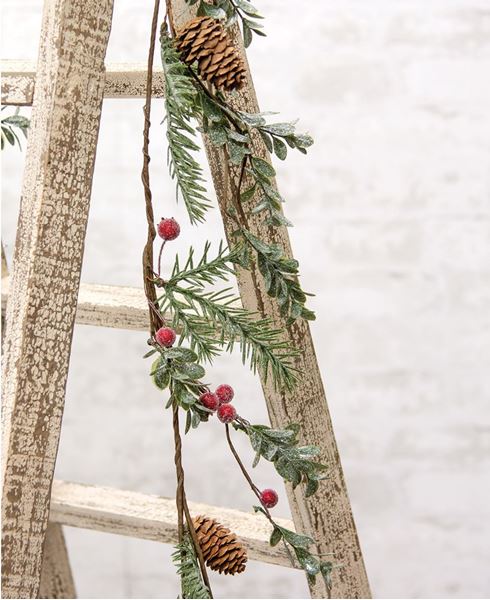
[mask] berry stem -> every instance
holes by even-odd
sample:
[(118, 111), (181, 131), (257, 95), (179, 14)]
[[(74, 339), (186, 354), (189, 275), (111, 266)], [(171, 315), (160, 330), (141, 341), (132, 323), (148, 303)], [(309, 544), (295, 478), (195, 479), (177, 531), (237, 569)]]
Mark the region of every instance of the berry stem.
[[(243, 463), (240, 458), (236, 449), (231, 439), (229, 428), (228, 424), (225, 425), (227, 441), (231, 451), (243, 474), (245, 478), (249, 484), (252, 490), (261, 503), (261, 497), (259, 488), (255, 485), (251, 477), (247, 471)], [(264, 510), (266, 513), (267, 517), (271, 524), (275, 525), (272, 516), (267, 508), (268, 507), (263, 506)]]
[(157, 275), (159, 279), (161, 275), (161, 262), (163, 250), (166, 243), (166, 240), (163, 240), (161, 245), (158, 257), (158, 270)]
[[(262, 504), (260, 491), (253, 481), (240, 458), (236, 449), (232, 442), (228, 423), (225, 426), (228, 445), (245, 478), (249, 484), (252, 490), (259, 500), (266, 516), (269, 521), (274, 528), (277, 526), (268, 508)], [(292, 565), (296, 565), (297, 563), (284, 539), (282, 539), (283, 544), (290, 560)], [(239, 416), (238, 420), (242, 420)]]

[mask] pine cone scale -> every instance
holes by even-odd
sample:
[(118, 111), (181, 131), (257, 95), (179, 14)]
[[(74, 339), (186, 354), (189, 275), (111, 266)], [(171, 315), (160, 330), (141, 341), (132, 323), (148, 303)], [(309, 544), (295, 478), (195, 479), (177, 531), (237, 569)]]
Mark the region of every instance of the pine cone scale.
[(219, 89), (229, 91), (241, 88), (245, 80), (245, 67), (243, 62), (221, 22), (210, 17), (197, 17), (188, 22), (176, 35), (176, 47), (180, 54), (183, 61), (190, 65), (197, 61), (198, 72), (202, 79), (211, 83)]

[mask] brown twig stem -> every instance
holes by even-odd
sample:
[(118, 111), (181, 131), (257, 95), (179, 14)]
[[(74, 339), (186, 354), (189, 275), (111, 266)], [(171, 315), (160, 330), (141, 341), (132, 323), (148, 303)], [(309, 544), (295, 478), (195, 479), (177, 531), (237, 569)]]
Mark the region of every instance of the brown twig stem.
[[(143, 153), (143, 166), (141, 176), (144, 188), (145, 196), (145, 202), (148, 231), (147, 240), (143, 252), (143, 262), (144, 284), (145, 293), (150, 306), (156, 303), (156, 292), (154, 284), (152, 281), (153, 265), (153, 243), (156, 236), (156, 232), (154, 224), (154, 216), (152, 202), (152, 194), (150, 185), (149, 168), (150, 159), (149, 150), (149, 133), (151, 124), (150, 120), (151, 106), (154, 52), (160, 0), (155, 0), (153, 13), (150, 43), (147, 65), (146, 99), (144, 110)], [(152, 336), (158, 328), (159, 324), (158, 319), (150, 307), (150, 327)]]
[(175, 450), (175, 461), (177, 480), (177, 486), (176, 501), (178, 509), (178, 530), (179, 542), (182, 542), (184, 530), (184, 515), (185, 515), (187, 527), (191, 537), (199, 563), (204, 583), (207, 587), (212, 598), (212, 592), (204, 559), (187, 503), (184, 482), (184, 472), (182, 464), (182, 446), (179, 423), (179, 408), (175, 400), (172, 405), (173, 413), (173, 423)]

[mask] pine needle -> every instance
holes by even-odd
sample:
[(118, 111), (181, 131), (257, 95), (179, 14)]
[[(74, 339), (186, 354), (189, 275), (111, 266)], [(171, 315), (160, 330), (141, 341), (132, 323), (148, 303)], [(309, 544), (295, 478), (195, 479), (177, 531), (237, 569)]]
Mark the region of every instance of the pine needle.
[(192, 124), (191, 120), (195, 114), (195, 105), (197, 93), (191, 76), (186, 65), (180, 61), (179, 55), (173, 46), (171, 38), (163, 31), (161, 37), (161, 54), (165, 86), (165, 100), (168, 147), (168, 164), (171, 177), (176, 180), (177, 199), (180, 194), (186, 206), (191, 223), (203, 222), (205, 213), (211, 205), (205, 194), (204, 179), (201, 167), (192, 154), (200, 149), (194, 139), (196, 132)]

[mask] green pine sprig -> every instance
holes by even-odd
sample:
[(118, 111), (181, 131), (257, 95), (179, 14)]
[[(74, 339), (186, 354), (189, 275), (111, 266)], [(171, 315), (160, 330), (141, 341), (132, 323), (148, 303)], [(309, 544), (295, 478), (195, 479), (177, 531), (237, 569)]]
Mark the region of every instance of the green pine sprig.
[(172, 555), (172, 560), (177, 569), (177, 573), (181, 579), (182, 598), (187, 599), (207, 599), (212, 597), (208, 588), (203, 581), (198, 559), (192, 541), (188, 532), (186, 530), (182, 542), (175, 546), (175, 550)]
[(165, 86), (165, 101), (168, 147), (168, 163), (171, 177), (175, 178), (177, 198), (180, 194), (185, 204), (191, 223), (203, 222), (205, 214), (211, 205), (205, 194), (204, 178), (201, 166), (191, 153), (199, 151), (199, 147), (194, 140), (196, 133), (191, 120), (196, 117), (195, 106), (197, 93), (193, 79), (187, 66), (182, 63), (170, 37), (163, 29), (161, 37), (161, 55)]
[[(17, 108), (14, 114), (1, 119), (1, 149), (3, 150), (7, 142), (14, 147), (16, 142), (22, 151), (22, 147), (20, 139), (17, 134), (16, 130), (19, 130), (27, 139), (27, 131), (30, 125), (29, 119), (23, 116), (19, 115), (19, 108)], [(7, 106), (2, 106), (1, 110), (3, 111)]]
[(199, 359), (209, 361), (222, 349), (230, 353), (238, 343), (243, 363), (248, 363), (253, 372), (260, 370), (267, 382), (269, 373), (277, 389), (284, 387), (289, 390), (293, 389), (297, 377), (293, 359), (299, 354), (282, 340), (282, 331), (274, 328), (270, 319), (263, 319), (239, 306), (239, 299), (228, 287), (217, 291), (207, 291), (204, 285), (212, 285), (219, 279), (224, 279), (231, 273), (240, 253), (240, 247), (228, 252), (220, 245), (217, 256), (210, 260), (208, 256), (210, 247), (208, 242), (201, 257), (196, 263), (192, 247), (182, 269), (177, 256), (170, 280), (161, 282), (164, 293), (158, 299), (160, 311), (164, 314), (168, 309), (173, 315), (173, 326), (182, 328), (181, 339), (188, 339), (192, 349), (196, 351)]

